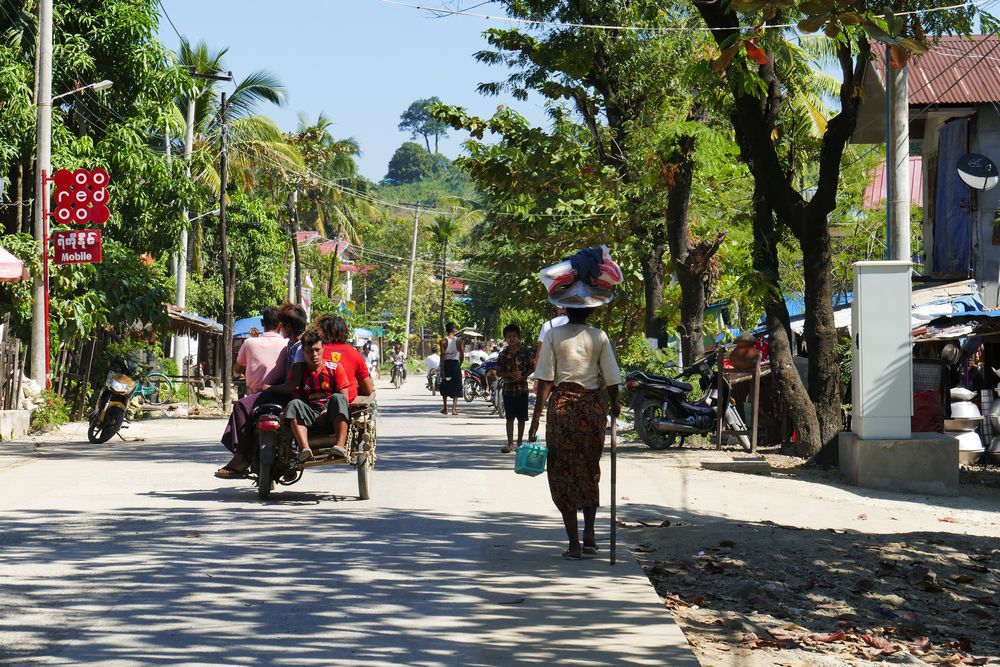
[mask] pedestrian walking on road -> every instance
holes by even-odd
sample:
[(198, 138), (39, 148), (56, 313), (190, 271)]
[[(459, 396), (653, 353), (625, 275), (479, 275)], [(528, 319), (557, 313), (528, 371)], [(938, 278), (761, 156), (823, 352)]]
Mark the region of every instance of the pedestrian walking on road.
[[(604, 445), (606, 418), (609, 412), (614, 418), (619, 414), (618, 386), (622, 378), (609, 338), (604, 331), (585, 322), (595, 308), (568, 308), (568, 324), (548, 330), (542, 345), (535, 374), (540, 386), (529, 436), (533, 440), (538, 431), (545, 402), (549, 402), (546, 435), (548, 451), (548, 479), (552, 500), (561, 513), (569, 540), (569, 547), (562, 555), (569, 559), (579, 559), (584, 555), (597, 555), (595, 520), (599, 501), (600, 461)], [(585, 522), (581, 544), (578, 528), (578, 513), (582, 510)], [(607, 390), (607, 403), (602, 392), (604, 386)]]
[(460, 340), (457, 335), (458, 328), (455, 323), (449, 322), (446, 326), (446, 337), (441, 340), (439, 346), (442, 363), (442, 379), (440, 391), (443, 401), (443, 407), (441, 414), (448, 415), (448, 399), (452, 398), (452, 415), (457, 415), (458, 398), (462, 396), (462, 374), (461, 367), (464, 360), (464, 351)]
[(510, 453), (515, 451), (514, 436), (514, 421), (518, 421), (517, 447), (521, 446), (528, 416), (529, 391), (527, 378), (532, 373), (534, 366), (533, 356), (528, 348), (522, 345), (520, 340), (521, 332), (517, 324), (509, 324), (504, 329), (503, 333), (508, 346), (498, 354), (497, 361), (498, 375), (504, 380), (502, 401), (503, 399), (506, 422), (507, 444), (500, 453)]

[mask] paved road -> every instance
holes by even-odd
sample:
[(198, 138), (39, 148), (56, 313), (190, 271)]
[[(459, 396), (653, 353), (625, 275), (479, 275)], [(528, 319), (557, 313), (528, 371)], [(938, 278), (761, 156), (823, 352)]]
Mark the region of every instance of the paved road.
[(132, 441), (100, 446), (87, 444), (84, 430), (76, 426), (36, 443), (3, 443), (0, 452), (0, 664), (81, 665), (614, 665), (619, 664), (696, 665), (690, 649), (625, 548), (619, 546), (619, 564), (612, 568), (606, 561), (567, 562), (560, 558), (564, 537), (544, 479), (513, 475), (511, 458), (498, 454), (503, 425), (479, 403), (453, 418), (436, 413), (439, 404), (413, 378), (402, 390), (380, 387), (379, 459), (372, 501), (358, 501), (355, 472), (346, 467), (312, 469), (295, 487), (280, 487), (270, 503), (260, 504), (248, 482), (221, 482), (210, 473), (227, 459), (217, 440), (224, 424), (217, 420), (156, 420), (134, 425), (127, 433)]

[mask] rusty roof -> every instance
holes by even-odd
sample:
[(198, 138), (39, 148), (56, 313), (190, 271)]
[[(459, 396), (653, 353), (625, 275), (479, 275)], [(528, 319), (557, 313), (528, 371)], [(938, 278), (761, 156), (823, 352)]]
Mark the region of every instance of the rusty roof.
[[(933, 44), (928, 54), (911, 58), (909, 64), (909, 104), (914, 105), (957, 105), (996, 102), (1000, 101), (1000, 39), (991, 35), (977, 35), (972, 37), (944, 36)], [(874, 68), (879, 82), (884, 88), (885, 66), (885, 49), (873, 48)]]

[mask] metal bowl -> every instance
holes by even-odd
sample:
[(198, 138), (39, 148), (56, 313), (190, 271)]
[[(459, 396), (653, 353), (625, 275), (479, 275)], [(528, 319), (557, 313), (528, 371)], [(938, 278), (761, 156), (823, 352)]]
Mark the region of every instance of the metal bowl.
[(952, 432), (962, 432), (975, 431), (982, 422), (982, 418), (957, 418), (953, 419), (948, 419), (944, 420), (944, 425), (945, 431)]
[(978, 407), (973, 403), (965, 401), (951, 403), (951, 415), (953, 419), (976, 418), (981, 418), (982, 415)]

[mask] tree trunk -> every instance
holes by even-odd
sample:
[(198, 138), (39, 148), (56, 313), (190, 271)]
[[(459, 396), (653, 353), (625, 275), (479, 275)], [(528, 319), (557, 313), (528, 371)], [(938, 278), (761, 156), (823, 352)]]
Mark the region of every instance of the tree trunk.
[(190, 258), (190, 271), (200, 277), (204, 275), (203, 254), (203, 244), (204, 240), (203, 225), (202, 221), (197, 213), (197, 209), (193, 209), (191, 223), (192, 227), (190, 237), (190, 247), (188, 255)]
[(839, 368), (836, 357), (837, 335), (833, 309), (833, 268), (829, 234), (825, 215), (818, 225), (811, 220), (808, 226), (810, 233), (802, 236), (799, 243), (803, 253), (803, 271), (805, 279), (805, 313), (804, 334), (808, 355), (809, 377), (809, 394), (815, 407), (820, 430), (820, 451), (809, 452), (822, 463), (832, 464), (837, 462), (837, 437), (842, 428)]
[(439, 149), (439, 135), (435, 133), (434, 137), (435, 135), (434, 153), (437, 154)]
[(793, 361), (794, 354), (791, 347), (790, 320), (779, 282), (778, 243), (775, 231), (773, 213), (767, 203), (761, 188), (755, 186), (753, 227), (754, 239), (754, 268), (760, 279), (764, 281), (768, 296), (765, 305), (766, 323), (770, 339), (769, 355), (771, 370), (775, 376), (784, 406), (796, 435), (796, 453), (801, 456), (811, 457), (818, 453), (822, 442), (820, 428), (815, 409)]
[(431, 151), (429, 140), (429, 135), (425, 133), (424, 132), (423, 137), (425, 141), (426, 148), (429, 154)]
[(663, 256), (667, 249), (666, 244), (660, 243), (647, 246), (641, 259), (643, 277), (645, 312), (644, 330), (646, 338), (654, 338), (658, 340), (659, 346), (666, 346), (667, 338), (665, 328), (665, 320), (662, 314), (664, 281), (664, 267)]
[(696, 145), (695, 137), (685, 137), (680, 140), (678, 147), (665, 163), (664, 176), (669, 188), (666, 213), (667, 237), (678, 282), (681, 289), (681, 321), (679, 326), (683, 364), (689, 364), (704, 355), (704, 314), (710, 287), (711, 262), (724, 237), (723, 233), (718, 234), (714, 241), (693, 239), (688, 223), (688, 216), (694, 168), (693, 158)]

